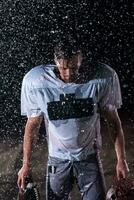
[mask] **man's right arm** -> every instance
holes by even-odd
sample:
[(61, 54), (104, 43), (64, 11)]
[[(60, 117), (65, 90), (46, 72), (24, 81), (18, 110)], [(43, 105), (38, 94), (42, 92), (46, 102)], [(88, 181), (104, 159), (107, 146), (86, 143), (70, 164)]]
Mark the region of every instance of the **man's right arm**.
[(23, 143), (23, 163), (22, 167), (18, 173), (18, 179), (17, 183), (19, 188), (23, 188), (24, 190), (25, 177), (29, 174), (30, 170), (30, 160), (32, 148), (33, 141), (35, 136), (38, 134), (41, 122), (42, 122), (42, 117), (32, 117), (28, 118), (25, 129), (25, 131)]

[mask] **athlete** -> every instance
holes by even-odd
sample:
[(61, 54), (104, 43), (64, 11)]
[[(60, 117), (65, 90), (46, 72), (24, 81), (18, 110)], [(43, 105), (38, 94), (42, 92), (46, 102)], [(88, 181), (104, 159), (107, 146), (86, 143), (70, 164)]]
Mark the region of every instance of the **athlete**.
[(126, 160), (124, 137), (121, 123), (117, 109), (119, 109), (122, 103), (119, 81), (116, 72), (111, 68), (105, 64), (94, 62), (89, 62), (82, 51), (76, 45), (64, 42), (60, 42), (54, 49), (54, 57), (55, 65), (41, 65), (34, 68), (27, 73), (23, 79), (21, 95), (21, 113), (28, 117), (25, 129), (23, 148), (23, 165), (18, 174), (18, 184), (19, 188), (24, 188), (24, 183), (25, 177), (30, 173), (30, 159), (34, 135), (38, 133), (40, 125), (43, 119), (45, 120), (46, 132), (47, 132), (48, 152), (47, 185), (46, 199), (54, 199), (61, 200), (70, 198), (70, 192), (73, 186), (73, 181), (76, 180), (83, 200), (105, 200), (105, 186), (102, 167), (99, 155), (101, 149), (100, 118), (101, 113), (107, 120), (114, 140), (117, 160), (116, 170), (118, 179), (127, 177), (129, 171)]

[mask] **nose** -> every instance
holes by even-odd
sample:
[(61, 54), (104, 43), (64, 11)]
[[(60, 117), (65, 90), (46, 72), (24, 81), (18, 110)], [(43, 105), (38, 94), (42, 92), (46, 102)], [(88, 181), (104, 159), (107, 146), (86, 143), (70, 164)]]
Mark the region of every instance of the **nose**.
[(68, 68), (66, 68), (64, 69), (64, 73), (66, 76), (70, 76), (72, 73), (72, 69)]

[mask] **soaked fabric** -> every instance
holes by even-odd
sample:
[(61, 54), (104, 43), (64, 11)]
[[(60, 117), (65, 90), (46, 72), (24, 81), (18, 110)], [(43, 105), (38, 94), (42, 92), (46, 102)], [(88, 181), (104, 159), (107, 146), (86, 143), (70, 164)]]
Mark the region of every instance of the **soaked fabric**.
[[(80, 161), (74, 161), (74, 162), (67, 160), (63, 160), (55, 158), (49, 158), (48, 165), (47, 187), (47, 193), (46, 191), (47, 196), (46, 199), (49, 200), (67, 200), (71, 199), (70, 194), (71, 191), (73, 187), (73, 184), (74, 180), (76, 181), (81, 194), (82, 199), (85, 200), (104, 200), (105, 198), (105, 192), (103, 186), (103, 182), (97, 160), (96, 155), (97, 154), (91, 154), (86, 160)], [(54, 169), (55, 167), (55, 170), (51, 170)]]
[(65, 158), (69, 160), (77, 161), (85, 159), (89, 155), (95, 153), (93, 147), (95, 138), (97, 138), (97, 142), (98, 148), (101, 148), (100, 121), (100, 115), (98, 111), (98, 105), (103, 109), (112, 109), (119, 108), (122, 102), (118, 77), (115, 71), (108, 66), (102, 63), (98, 63), (91, 68), (87, 69), (83, 72), (79, 73), (77, 79), (72, 83), (65, 83), (55, 74), (54, 70), (57, 66), (49, 65), (45, 66), (43, 65), (35, 67), (26, 74), (23, 80), (21, 94), (21, 111), (22, 115), (26, 115), (28, 117), (44, 116), (46, 129), (47, 132), (49, 156), (63, 159)]

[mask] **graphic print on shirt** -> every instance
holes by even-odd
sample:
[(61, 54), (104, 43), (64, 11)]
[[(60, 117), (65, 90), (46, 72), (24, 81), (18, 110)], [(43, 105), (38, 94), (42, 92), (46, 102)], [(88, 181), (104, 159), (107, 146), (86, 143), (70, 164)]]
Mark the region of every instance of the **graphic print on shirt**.
[(47, 109), (50, 121), (51, 120), (60, 120), (76, 118), (88, 117), (93, 115), (94, 113), (94, 103), (92, 98), (77, 98), (76, 100), (74, 92), (69, 94), (60, 94), (60, 101), (52, 101), (47, 103)]

